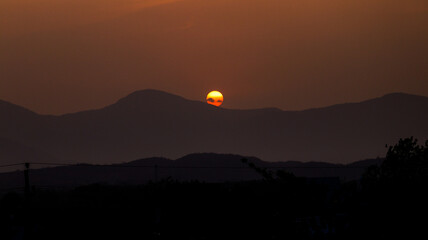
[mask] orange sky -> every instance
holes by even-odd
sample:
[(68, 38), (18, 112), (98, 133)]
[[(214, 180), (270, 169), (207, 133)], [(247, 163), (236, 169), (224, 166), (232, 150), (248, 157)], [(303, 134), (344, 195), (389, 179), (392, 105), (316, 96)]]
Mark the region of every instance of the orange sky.
[(404, 92), (428, 96), (428, 0), (218, 0), (214, 1), (196, 0), (1, 0), (0, 5), (0, 99), (24, 106), (41, 113), (60, 114), (105, 106), (136, 90), (148, 88), (163, 90), (191, 99), (205, 101), (207, 90), (218, 89), (225, 95), (224, 108), (237, 108), (277, 107), (286, 110), (294, 110), (362, 100), (393, 92)]

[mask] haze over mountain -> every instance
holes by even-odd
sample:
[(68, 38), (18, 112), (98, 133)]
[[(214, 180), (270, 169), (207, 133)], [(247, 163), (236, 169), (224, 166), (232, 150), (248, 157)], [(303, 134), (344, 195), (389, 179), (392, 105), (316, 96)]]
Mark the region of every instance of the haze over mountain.
[(347, 163), (369, 158), (383, 157), (386, 152), (385, 144), (394, 144), (402, 137), (414, 136), (423, 142), (428, 135), (428, 98), (400, 93), (396, 93), (359, 103), (349, 103), (302, 111), (282, 111), (278, 109), (235, 110), (215, 107), (202, 102), (187, 100), (181, 97), (157, 90), (144, 90), (135, 92), (104, 108), (58, 116), (40, 115), (10, 103), (0, 101), (0, 155), (2, 164), (21, 162), (52, 161), (66, 163), (83, 163), (106, 164), (128, 162), (137, 159), (157, 156), (175, 159), (190, 153), (201, 152), (230, 153), (258, 157), (266, 161), (318, 161), (334, 163)]

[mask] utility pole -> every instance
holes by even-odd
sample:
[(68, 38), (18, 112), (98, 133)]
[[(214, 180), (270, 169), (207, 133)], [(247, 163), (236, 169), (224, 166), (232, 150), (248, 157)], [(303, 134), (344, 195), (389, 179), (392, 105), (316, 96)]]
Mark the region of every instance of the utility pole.
[(29, 169), (30, 163), (25, 163), (24, 178), (25, 176), (25, 196), (26, 206), (29, 206), (30, 188), (29, 179)]
[(156, 163), (154, 167), (155, 173), (155, 182), (159, 181), (158, 180), (158, 166)]
[(31, 163), (25, 163), (24, 177), (25, 179), (25, 201), (24, 212), (25, 210), (24, 217), (25, 215), (24, 224), (24, 239), (30, 239), (30, 193), (29, 171), (30, 164)]

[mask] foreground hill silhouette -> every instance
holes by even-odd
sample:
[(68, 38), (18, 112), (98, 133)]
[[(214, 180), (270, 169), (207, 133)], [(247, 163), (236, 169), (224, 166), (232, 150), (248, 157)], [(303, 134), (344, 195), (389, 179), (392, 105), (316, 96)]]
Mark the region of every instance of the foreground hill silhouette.
[(74, 163), (110, 164), (157, 156), (175, 159), (192, 152), (208, 152), (231, 153), (258, 157), (266, 161), (311, 161), (337, 163), (348, 163), (363, 159), (380, 157), (384, 156), (385, 150), (384, 145), (396, 142), (400, 137), (415, 136), (423, 141), (428, 135), (428, 98), (424, 97), (400, 93), (389, 94), (382, 97), (358, 103), (341, 104), (328, 107), (301, 111), (282, 111), (277, 109), (234, 110), (214, 107), (203, 102), (187, 100), (181, 97), (157, 90), (143, 90), (135, 92), (105, 108), (57, 116), (41, 115), (7, 102), (0, 101), (0, 133), (1, 143), (19, 145), (20, 148), (0, 147), (0, 156), (18, 156), (14, 158), (5, 158), (1, 159), (2, 164), (39, 161), (39, 157), (31, 156), (48, 156), (56, 162)]

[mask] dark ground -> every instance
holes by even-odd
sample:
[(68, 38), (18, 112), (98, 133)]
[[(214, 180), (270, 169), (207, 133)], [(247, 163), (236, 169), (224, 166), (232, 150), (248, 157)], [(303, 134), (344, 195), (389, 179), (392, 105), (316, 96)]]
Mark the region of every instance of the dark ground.
[(356, 181), (343, 184), (338, 188), (301, 178), (291, 178), (286, 182), (259, 181), (235, 183), (221, 183), (213, 184), (194, 182), (182, 183), (168, 180), (139, 186), (125, 186), (91, 185), (68, 190), (50, 190), (32, 189), (30, 208), (26, 210), (26, 202), (23, 194), (11, 192), (3, 196), (0, 203), (1, 239), (18, 239), (26, 234), (32, 239), (101, 239), (105, 237), (113, 237), (119, 239), (241, 239), (247, 238), (270, 239), (336, 239), (383, 238), (402, 235), (406, 236), (422, 233), (426, 222), (426, 199), (418, 188), (371, 190), (362, 189)]

